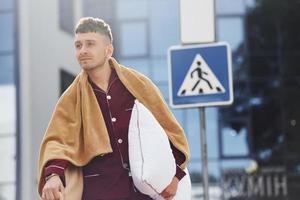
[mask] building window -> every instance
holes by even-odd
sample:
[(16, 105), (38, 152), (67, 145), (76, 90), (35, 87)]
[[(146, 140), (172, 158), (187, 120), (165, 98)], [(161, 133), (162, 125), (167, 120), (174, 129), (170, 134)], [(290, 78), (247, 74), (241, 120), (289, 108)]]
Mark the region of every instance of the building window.
[(112, 19), (114, 15), (114, 1), (110, 0), (84, 0), (83, 3), (83, 12), (84, 16), (88, 16), (101, 18), (112, 26)]
[(245, 126), (245, 122), (238, 120), (235, 121), (231, 120), (231, 122), (230, 126), (222, 126), (221, 129), (220, 133), (221, 143), (221, 158), (236, 157), (247, 157), (250, 155), (249, 148), (250, 142), (248, 136), (248, 129), (246, 125)]
[(59, 3), (59, 21), (60, 29), (72, 35), (73, 35), (74, 31), (74, 1), (72, 0), (60, 0)]
[(241, 46), (244, 40), (244, 25), (243, 18), (239, 17), (224, 17), (219, 19), (218, 20), (218, 29), (220, 30), (218, 33), (218, 37), (219, 41), (227, 41), (230, 45), (233, 51), (239, 50), (240, 44)]
[(0, 85), (5, 84), (13, 84), (14, 82), (14, 56), (10, 54), (6, 55), (1, 55), (0, 53)]
[[(147, 24), (146, 22), (142, 20), (143, 21), (138, 21), (122, 22), (121, 24), (121, 28), (120, 32), (121, 38), (120, 37), (121, 42), (121, 46), (120, 53), (122, 58), (125, 57), (146, 57), (148, 56), (147, 33), (148, 33), (147, 28)], [(134, 38), (134, 40), (130, 39), (128, 38)]]
[(246, 10), (245, 4), (245, 0), (236, 0), (233, 5), (231, 0), (216, 0), (216, 11), (218, 14), (225, 15), (240, 14), (244, 14)]
[(16, 173), (17, 169), (18, 159), (16, 143), (16, 94), (16, 88), (14, 76), (15, 76), (15, 59), (14, 52), (15, 38), (14, 40), (15, 32), (13, 6), (13, 0), (0, 0), (0, 25), (1, 29), (0, 34), (0, 101), (0, 150), (1, 160), (0, 183), (0, 200), (5, 199), (16, 199), (18, 178)]
[(154, 58), (152, 61), (153, 79), (156, 82), (167, 82), (168, 80), (168, 75), (167, 60), (163, 58)]
[(14, 30), (13, 23), (13, 14), (11, 13), (0, 13), (0, 25), (1, 29), (0, 34), (0, 53), (3, 52), (9, 52), (13, 51), (14, 47), (14, 42), (13, 35), (14, 37), (13, 28)]
[(73, 81), (74, 81), (75, 77), (74, 75), (62, 69), (60, 71), (60, 94), (62, 94), (70, 85)]
[(0, 199), (15, 199), (16, 189), (16, 178), (17, 180), (16, 173), (16, 139), (15, 137), (16, 133), (16, 125), (15, 127), (16, 119), (16, 112), (15, 101), (16, 103), (15, 86), (12, 84), (8, 84), (4, 85), (0, 84), (0, 111), (1, 109), (0, 116), (0, 149), (1, 161), (0, 184)]
[[(116, 5), (117, 13), (116, 13), (118, 20), (131, 20), (144, 19), (148, 17), (150, 2), (146, 0), (134, 0), (128, 1), (118, 0)], [(134, 13), (133, 11), (134, 9)]]
[(149, 1), (149, 7), (150, 11), (149, 18), (149, 30), (150, 52), (151, 58), (158, 57), (162, 58), (166, 58), (168, 48), (172, 45), (180, 44), (179, 21), (179, 3), (172, 3), (174, 2), (169, 0), (167, 1)]
[(0, 0), (0, 11), (4, 11), (11, 10), (13, 7), (13, 2), (15, 1), (9, 0)]

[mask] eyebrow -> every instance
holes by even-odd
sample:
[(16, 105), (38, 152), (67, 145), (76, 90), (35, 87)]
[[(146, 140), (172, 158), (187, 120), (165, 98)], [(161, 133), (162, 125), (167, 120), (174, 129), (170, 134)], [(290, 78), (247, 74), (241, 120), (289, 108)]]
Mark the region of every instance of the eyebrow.
[(82, 41), (78, 40), (73, 43), (75, 44), (83, 42), (96, 42), (96, 40), (86, 40)]

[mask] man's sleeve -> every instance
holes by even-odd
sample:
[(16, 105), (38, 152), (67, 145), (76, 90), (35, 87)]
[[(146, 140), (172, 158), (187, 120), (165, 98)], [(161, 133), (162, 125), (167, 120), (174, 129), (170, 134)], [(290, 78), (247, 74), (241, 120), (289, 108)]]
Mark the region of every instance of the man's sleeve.
[(176, 171), (175, 178), (176, 176), (179, 180), (180, 181), (186, 174), (179, 166), (184, 162), (185, 158), (184, 154), (180, 152), (177, 148), (175, 148), (173, 144), (170, 141), (170, 144), (172, 149), (173, 155), (175, 159), (176, 163)]
[(54, 173), (55, 174), (59, 175), (59, 176), (62, 181), (64, 186), (65, 186), (65, 173), (64, 175), (65, 170), (69, 165), (70, 164), (69, 161), (64, 160), (60, 159), (54, 159), (56, 160), (52, 160), (47, 163), (44, 170), (44, 178), (45, 178), (50, 175)]

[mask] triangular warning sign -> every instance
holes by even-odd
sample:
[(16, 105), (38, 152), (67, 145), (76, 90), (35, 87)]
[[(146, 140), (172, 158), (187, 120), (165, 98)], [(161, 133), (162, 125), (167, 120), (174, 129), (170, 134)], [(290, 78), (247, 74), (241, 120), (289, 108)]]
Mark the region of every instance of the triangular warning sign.
[(195, 57), (193, 62), (189, 69), (188, 73), (187, 73), (183, 82), (177, 94), (179, 96), (188, 96), (199, 95), (224, 93), (225, 91), (224, 87), (222, 85), (217, 78), (200, 54), (197, 54)]

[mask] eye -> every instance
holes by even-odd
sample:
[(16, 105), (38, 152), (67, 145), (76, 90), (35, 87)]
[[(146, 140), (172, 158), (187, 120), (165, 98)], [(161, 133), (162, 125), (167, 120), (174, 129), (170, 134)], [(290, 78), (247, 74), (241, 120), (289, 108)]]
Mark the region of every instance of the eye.
[(82, 45), (78, 43), (79, 44), (75, 44), (75, 48), (78, 49), (80, 49)]
[(88, 41), (87, 46), (93, 46), (95, 44), (93, 42), (89, 42)]

